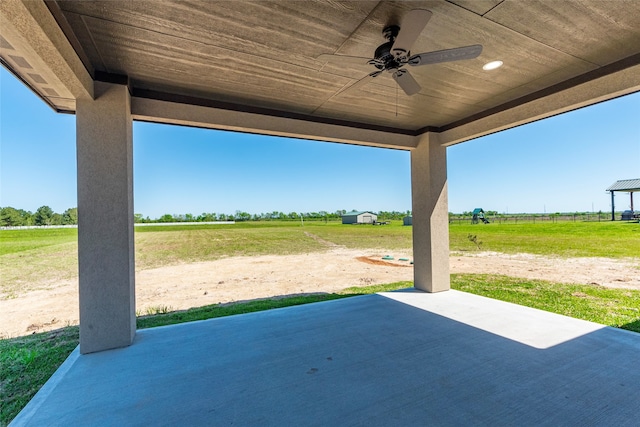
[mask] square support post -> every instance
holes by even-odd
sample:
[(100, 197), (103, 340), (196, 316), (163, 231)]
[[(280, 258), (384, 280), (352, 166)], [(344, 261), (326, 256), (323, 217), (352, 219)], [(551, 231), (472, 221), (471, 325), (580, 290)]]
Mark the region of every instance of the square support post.
[(84, 354), (131, 345), (136, 328), (135, 305), (135, 283), (133, 209), (133, 163), (132, 122), (128, 87), (123, 85), (95, 82), (95, 99), (78, 99), (76, 106), (77, 166), (78, 194), (78, 247), (80, 314), (80, 352)]
[(426, 133), (420, 136), (416, 148), (411, 151), (411, 173), (413, 221), (414, 287), (427, 292), (438, 292), (450, 289), (449, 257), (449, 235), (447, 179), (446, 148), (439, 143), (438, 135), (433, 133)]
[(612, 190), (610, 191), (611, 195), (611, 210), (612, 208), (611, 215), (611, 221), (615, 221), (615, 208), (614, 191)]

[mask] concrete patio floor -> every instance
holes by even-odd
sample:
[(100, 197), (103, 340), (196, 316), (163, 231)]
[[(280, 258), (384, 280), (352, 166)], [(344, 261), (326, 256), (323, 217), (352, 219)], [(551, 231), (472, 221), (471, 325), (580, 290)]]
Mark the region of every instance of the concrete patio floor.
[(432, 294), (410, 290), (372, 295), (138, 331), (134, 346), (82, 356), (76, 350), (11, 425), (57, 426), (196, 425), (403, 425), (489, 425), (493, 426), (562, 425), (640, 426), (640, 335), (596, 324), (455, 291)]

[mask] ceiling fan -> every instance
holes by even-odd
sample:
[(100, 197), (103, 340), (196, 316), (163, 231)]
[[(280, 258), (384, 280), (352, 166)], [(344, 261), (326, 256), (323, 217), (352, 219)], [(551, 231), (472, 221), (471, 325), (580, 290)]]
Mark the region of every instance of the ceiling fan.
[(483, 50), (480, 44), (411, 55), (411, 48), (425, 27), (432, 15), (431, 11), (420, 9), (415, 9), (407, 12), (400, 26), (396, 25), (387, 25), (382, 32), (384, 36), (388, 41), (379, 46), (375, 51), (373, 59), (351, 56), (332, 54), (321, 54), (317, 60), (342, 65), (346, 63), (352, 64), (371, 65), (377, 69), (349, 86), (342, 89), (339, 93), (362, 86), (385, 72), (389, 72), (400, 87), (408, 95), (413, 95), (421, 91), (421, 87), (404, 66), (417, 66), (477, 58)]

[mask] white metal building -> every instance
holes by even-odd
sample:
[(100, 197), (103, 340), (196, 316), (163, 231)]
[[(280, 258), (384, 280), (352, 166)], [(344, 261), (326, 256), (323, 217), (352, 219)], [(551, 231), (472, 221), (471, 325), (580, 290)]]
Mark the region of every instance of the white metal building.
[(374, 224), (377, 220), (377, 214), (367, 211), (357, 212), (359, 211), (352, 211), (345, 213), (342, 217), (342, 224)]

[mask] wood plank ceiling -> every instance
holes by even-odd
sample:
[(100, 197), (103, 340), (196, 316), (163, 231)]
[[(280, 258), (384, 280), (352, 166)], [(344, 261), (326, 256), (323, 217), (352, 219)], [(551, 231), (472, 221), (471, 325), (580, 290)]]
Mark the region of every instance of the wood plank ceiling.
[[(413, 131), (431, 127), (442, 128), (594, 71), (621, 61), (636, 65), (640, 62), (640, 1), (467, 0), (398, 2), (358, 1), (161, 1), (57, 1), (48, 5), (73, 43), (92, 75), (102, 78), (117, 75), (128, 76), (134, 94), (182, 95), (253, 108), (257, 107), (276, 110), (284, 115), (293, 114)], [(482, 54), (476, 59), (411, 68), (411, 72), (422, 88), (418, 94), (407, 97), (387, 74), (358, 89), (340, 91), (375, 69), (371, 66), (330, 65), (316, 59), (325, 53), (371, 57), (377, 46), (385, 41), (380, 31), (390, 23), (400, 23), (410, 9), (428, 9), (433, 16), (413, 47), (412, 54), (477, 44), (483, 45)], [(500, 59), (505, 65), (494, 71), (483, 71), (482, 64)]]

